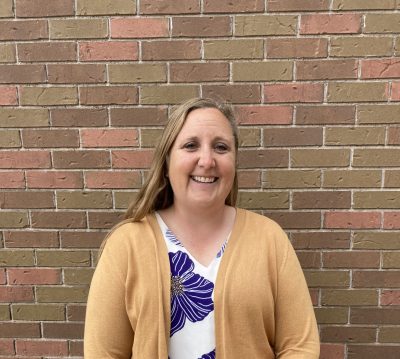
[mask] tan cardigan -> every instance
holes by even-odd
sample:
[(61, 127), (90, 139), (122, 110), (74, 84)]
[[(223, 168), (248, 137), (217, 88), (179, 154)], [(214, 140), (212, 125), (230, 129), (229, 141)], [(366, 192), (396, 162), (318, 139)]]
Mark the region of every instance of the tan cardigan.
[[(302, 271), (294, 251), (284, 232), (276, 223), (268, 218), (237, 208), (236, 220), (219, 269), (214, 292), (215, 315), (216, 359), (270, 358), (319, 359), (319, 340), (316, 322), (309, 294)], [(124, 224), (114, 230), (108, 239), (94, 275), (89, 294), (86, 319), (84, 346), (85, 359), (116, 358), (157, 359), (167, 359), (170, 327), (170, 269), (166, 246), (154, 214), (139, 222)]]

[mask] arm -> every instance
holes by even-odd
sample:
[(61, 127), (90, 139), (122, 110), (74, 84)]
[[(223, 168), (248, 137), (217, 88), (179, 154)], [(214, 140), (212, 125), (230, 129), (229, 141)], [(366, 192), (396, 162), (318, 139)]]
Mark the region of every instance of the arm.
[(126, 310), (125, 303), (125, 281), (128, 263), (126, 250), (123, 245), (121, 238), (118, 238), (118, 229), (108, 238), (107, 243), (101, 256), (92, 280), (87, 305), (84, 339), (84, 359), (114, 358), (123, 359), (131, 358), (131, 354), (134, 335)]
[(278, 291), (277, 300), (275, 305), (276, 317), (276, 335), (275, 350), (277, 358), (282, 359), (319, 359), (319, 342), (318, 329), (307, 285), (301, 268), (294, 250), (285, 234), (285, 238), (280, 241), (279, 245), (284, 247), (283, 255), (278, 274)]

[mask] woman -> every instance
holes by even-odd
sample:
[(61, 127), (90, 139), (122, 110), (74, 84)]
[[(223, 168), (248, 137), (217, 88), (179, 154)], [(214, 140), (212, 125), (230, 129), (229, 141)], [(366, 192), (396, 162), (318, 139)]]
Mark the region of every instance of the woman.
[(319, 355), (319, 342), (315, 318), (305, 280), (294, 251), (282, 229), (270, 219), (235, 207), (238, 189), (237, 170), (238, 133), (231, 108), (209, 99), (192, 99), (177, 107), (172, 113), (159, 144), (146, 182), (127, 212), (127, 220), (117, 226), (108, 237), (92, 281), (87, 307), (84, 346), (85, 358), (186, 359), (292, 358), (317, 359)]

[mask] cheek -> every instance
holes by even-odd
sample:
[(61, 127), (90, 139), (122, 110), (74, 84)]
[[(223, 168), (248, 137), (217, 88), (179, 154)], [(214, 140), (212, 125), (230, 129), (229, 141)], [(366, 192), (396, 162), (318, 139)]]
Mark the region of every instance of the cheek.
[(181, 180), (189, 174), (190, 174), (193, 168), (192, 161), (189, 160), (191, 159), (181, 155), (182, 156), (176, 155), (175, 154), (170, 157), (170, 161), (167, 162), (168, 174), (171, 179), (171, 177), (177, 180)]
[(225, 170), (225, 171), (227, 174), (231, 174), (233, 181), (234, 174), (235, 176), (236, 166), (235, 158), (234, 156), (227, 161), (226, 162), (224, 166)]

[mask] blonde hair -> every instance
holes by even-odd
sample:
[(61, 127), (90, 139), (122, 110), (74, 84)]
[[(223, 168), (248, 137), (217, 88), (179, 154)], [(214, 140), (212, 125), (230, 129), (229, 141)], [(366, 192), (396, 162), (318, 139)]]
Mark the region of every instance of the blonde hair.
[(149, 172), (143, 185), (135, 198), (129, 206), (125, 214), (125, 219), (114, 226), (106, 236), (99, 249), (98, 258), (99, 260), (105, 247), (107, 240), (114, 231), (123, 224), (142, 220), (145, 216), (158, 210), (166, 208), (173, 204), (173, 192), (167, 176), (167, 162), (170, 151), (174, 143), (184, 124), (189, 113), (194, 110), (204, 108), (213, 108), (217, 109), (226, 117), (230, 124), (234, 139), (236, 158), (235, 176), (231, 190), (225, 201), (226, 205), (236, 206), (238, 191), (237, 166), (238, 136), (238, 131), (234, 114), (232, 107), (226, 103), (207, 98), (193, 98), (174, 108), (169, 116), (169, 120), (163, 131), (162, 136), (156, 148), (154, 157)]
[[(126, 212), (125, 217), (131, 221), (139, 221), (152, 212), (169, 207), (173, 204), (173, 192), (167, 176), (167, 164), (168, 156), (173, 145), (184, 124), (189, 113), (194, 110), (204, 108), (214, 108), (219, 110), (228, 120), (231, 126), (235, 144), (235, 149), (236, 155), (238, 150), (238, 132), (235, 117), (231, 106), (225, 103), (216, 101), (208, 98), (193, 98), (174, 108), (170, 115), (168, 123), (165, 127), (161, 138), (156, 148), (151, 167), (144, 183), (136, 197), (130, 205)], [(225, 201), (227, 205), (236, 206), (238, 187), (237, 171), (235, 168), (235, 175), (233, 184), (230, 192)]]

